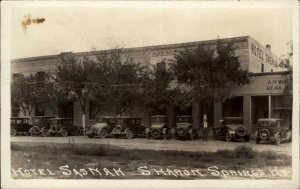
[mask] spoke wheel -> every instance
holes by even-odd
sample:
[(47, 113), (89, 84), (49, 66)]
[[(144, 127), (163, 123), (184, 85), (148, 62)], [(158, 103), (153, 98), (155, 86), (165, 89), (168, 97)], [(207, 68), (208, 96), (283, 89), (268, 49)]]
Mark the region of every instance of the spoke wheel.
[(100, 133), (99, 134), (100, 138), (106, 138), (107, 134), (107, 133), (106, 129), (101, 129)]
[(42, 128), (41, 131), (41, 135), (44, 137), (48, 137), (49, 135), (49, 133), (47, 129), (46, 128)]
[(68, 136), (68, 131), (66, 129), (62, 129), (61, 133), (60, 133), (62, 137), (64, 137)]
[(12, 136), (16, 136), (17, 132), (15, 129), (11, 129), (10, 132), (11, 137)]
[(133, 134), (131, 130), (127, 130), (126, 133), (127, 140), (128, 139), (132, 139), (133, 138)]

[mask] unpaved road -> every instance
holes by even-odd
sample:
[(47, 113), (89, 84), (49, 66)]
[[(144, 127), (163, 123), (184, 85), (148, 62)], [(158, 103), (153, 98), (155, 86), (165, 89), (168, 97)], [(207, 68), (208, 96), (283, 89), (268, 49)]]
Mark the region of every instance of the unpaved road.
[(219, 140), (215, 140), (211, 139), (207, 142), (203, 142), (201, 139), (191, 141), (189, 140), (159, 140), (140, 138), (130, 139), (132, 140), (125, 139), (105, 138), (107, 139), (95, 138), (91, 139), (86, 136), (55, 137), (42, 137), (20, 136), (11, 137), (11, 142), (25, 142), (48, 143), (81, 143), (106, 144), (115, 145), (127, 149), (140, 149), (163, 150), (168, 150), (191, 151), (206, 151), (213, 152), (222, 149), (226, 149), (231, 150), (240, 145), (245, 145), (253, 148), (256, 150), (262, 151), (269, 150), (288, 155), (292, 155), (292, 147), (291, 143), (283, 143), (279, 146), (271, 144), (256, 144), (254, 140), (252, 140), (249, 142), (227, 142)]

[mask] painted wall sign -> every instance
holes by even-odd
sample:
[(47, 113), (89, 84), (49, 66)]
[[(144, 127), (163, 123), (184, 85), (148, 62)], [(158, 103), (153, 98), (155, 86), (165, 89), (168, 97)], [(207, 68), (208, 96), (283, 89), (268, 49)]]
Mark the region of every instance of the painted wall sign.
[(270, 91), (271, 90), (277, 90), (281, 91), (284, 90), (285, 87), (288, 83), (288, 79), (282, 79), (278, 80), (268, 80), (267, 82), (266, 89)]
[(251, 54), (256, 57), (263, 61), (263, 62), (267, 63), (276, 67), (278, 67), (278, 62), (279, 62), (271, 53), (257, 45), (253, 43), (251, 43)]

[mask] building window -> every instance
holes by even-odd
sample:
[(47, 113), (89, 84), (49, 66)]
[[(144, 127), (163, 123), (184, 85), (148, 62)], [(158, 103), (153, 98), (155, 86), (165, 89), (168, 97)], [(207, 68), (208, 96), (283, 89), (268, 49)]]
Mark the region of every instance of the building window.
[(18, 79), (21, 77), (21, 74), (13, 74), (13, 78), (12, 76), (13, 81), (17, 80)]
[(271, 72), (273, 72), (273, 69), (271, 69)]
[(261, 67), (261, 72), (264, 72), (264, 64), (262, 62)]

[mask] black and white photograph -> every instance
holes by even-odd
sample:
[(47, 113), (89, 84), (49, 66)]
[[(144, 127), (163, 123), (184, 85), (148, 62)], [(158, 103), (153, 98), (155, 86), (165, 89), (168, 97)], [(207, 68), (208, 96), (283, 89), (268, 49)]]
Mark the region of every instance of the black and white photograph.
[(203, 188), (299, 188), (299, 5), (299, 1), (99, 1), (45, 1), (41, 3), (36, 1), (17, 2), (1, 2), (1, 167), (1, 188)]

